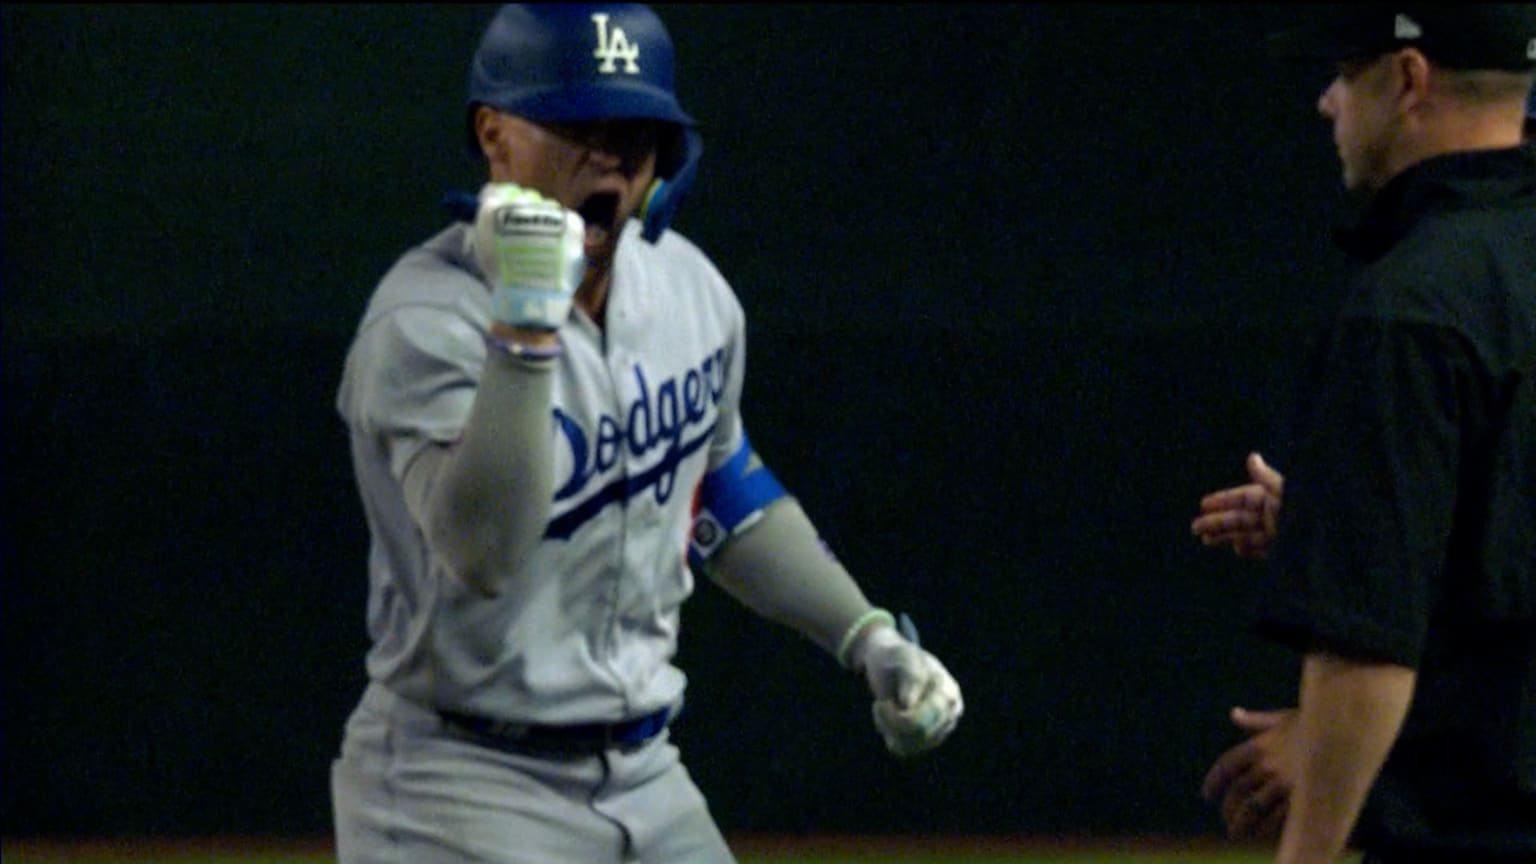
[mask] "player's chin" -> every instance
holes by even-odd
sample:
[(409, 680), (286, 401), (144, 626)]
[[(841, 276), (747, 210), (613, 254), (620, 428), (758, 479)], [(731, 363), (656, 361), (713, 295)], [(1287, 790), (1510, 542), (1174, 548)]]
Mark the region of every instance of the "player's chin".
[(601, 261), (607, 262), (612, 260), (617, 246), (617, 237), (606, 233), (599, 229), (589, 229), (583, 243), (583, 252), (588, 262)]
[(621, 235), (619, 227), (606, 227), (589, 224), (584, 235), (583, 252), (587, 260), (589, 269), (595, 266), (609, 267), (614, 259)]

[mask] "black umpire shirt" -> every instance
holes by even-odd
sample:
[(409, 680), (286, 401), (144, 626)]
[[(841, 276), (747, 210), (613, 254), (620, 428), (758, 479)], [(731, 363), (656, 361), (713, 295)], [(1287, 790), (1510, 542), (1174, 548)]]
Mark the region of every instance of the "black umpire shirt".
[(1340, 245), (1360, 265), (1333, 328), (1307, 365), (1293, 436), (1269, 589), (1259, 616), (1259, 632), (1302, 650), (1313, 648), (1416, 668), (1419, 677), (1408, 717), (1365, 806), (1353, 841), (1383, 861), (1536, 861), (1536, 144), (1515, 149), (1448, 154), (1415, 165), (1380, 189), (1353, 228), (1339, 235)]

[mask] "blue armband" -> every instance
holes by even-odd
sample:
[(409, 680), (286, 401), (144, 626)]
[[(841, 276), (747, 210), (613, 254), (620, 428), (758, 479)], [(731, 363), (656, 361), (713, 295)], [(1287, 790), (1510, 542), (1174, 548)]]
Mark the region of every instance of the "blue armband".
[(753, 450), (744, 432), (739, 448), (727, 462), (704, 476), (698, 491), (698, 508), (694, 518), (688, 554), (690, 564), (697, 567), (715, 553), (728, 538), (754, 524), (772, 502), (787, 496), (787, 492)]

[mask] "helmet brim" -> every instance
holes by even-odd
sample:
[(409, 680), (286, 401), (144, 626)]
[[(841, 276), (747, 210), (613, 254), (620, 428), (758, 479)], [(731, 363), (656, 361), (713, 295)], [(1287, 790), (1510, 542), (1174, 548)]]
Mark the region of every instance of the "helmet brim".
[(611, 119), (652, 119), (690, 127), (697, 125), (693, 118), (681, 109), (673, 95), (643, 82), (612, 81), (601, 84), (539, 88), (525, 88), (518, 92), (517, 98), (500, 102), (492, 98), (484, 102), (497, 110), (537, 122), (575, 122)]

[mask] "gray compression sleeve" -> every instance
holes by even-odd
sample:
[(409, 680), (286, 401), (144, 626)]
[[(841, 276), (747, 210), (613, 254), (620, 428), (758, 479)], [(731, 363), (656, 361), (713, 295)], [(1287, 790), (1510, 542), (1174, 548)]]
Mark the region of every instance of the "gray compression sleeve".
[(481, 593), (493, 597), (539, 541), (548, 521), (553, 496), (552, 439), (549, 428), (553, 364), (520, 360), (491, 349), (461, 439), (453, 445), (429, 445), (408, 466), (403, 477), (406, 501), (431, 547), (457, 576)]
[(711, 579), (739, 601), (762, 616), (795, 629), (835, 656), (847, 627), (873, 608), (850, 574), (823, 546), (815, 529), (797, 501), (786, 496), (770, 504), (759, 522), (730, 540), (710, 559), (706, 569)]

